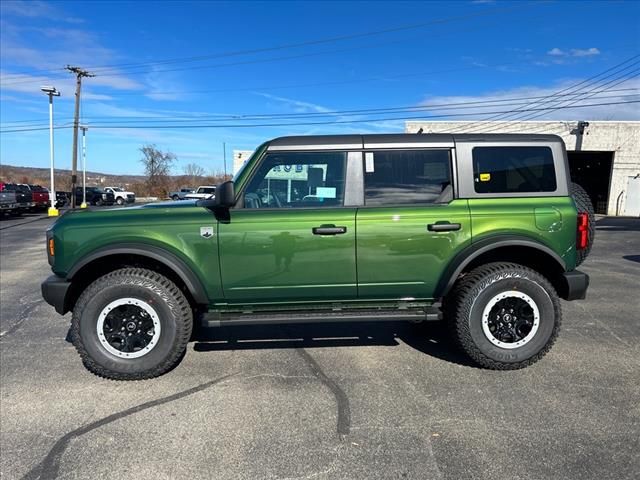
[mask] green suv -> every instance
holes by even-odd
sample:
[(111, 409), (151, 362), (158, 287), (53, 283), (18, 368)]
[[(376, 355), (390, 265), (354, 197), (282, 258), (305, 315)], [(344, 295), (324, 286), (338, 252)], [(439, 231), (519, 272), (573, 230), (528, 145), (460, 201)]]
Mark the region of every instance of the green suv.
[(282, 137), (263, 143), (232, 180), (218, 185), (215, 199), (160, 203), (123, 209), (68, 212), (47, 230), (47, 257), (54, 273), (42, 285), (43, 296), (61, 315), (72, 310), (71, 337), (86, 367), (98, 376), (131, 381), (163, 375), (180, 361), (196, 324), (208, 326), (298, 322), (442, 320), (448, 323), (456, 343), (479, 365), (494, 369), (520, 369), (540, 359), (555, 341), (561, 322), (561, 300), (584, 299), (589, 277), (575, 268), (589, 252), (593, 235), (593, 210), (584, 191), (570, 182), (565, 146), (560, 137), (547, 135), (501, 135), (395, 134)]

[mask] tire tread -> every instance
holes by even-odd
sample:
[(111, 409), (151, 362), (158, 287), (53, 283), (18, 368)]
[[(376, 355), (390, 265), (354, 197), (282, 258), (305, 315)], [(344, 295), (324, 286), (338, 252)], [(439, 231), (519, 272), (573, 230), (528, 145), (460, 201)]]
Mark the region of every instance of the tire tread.
[[(79, 298), (73, 311), (71, 326), (71, 339), (86, 368), (99, 377), (115, 380), (142, 380), (154, 378), (165, 373), (177, 364), (185, 350), (191, 335), (193, 324), (192, 310), (188, 300), (183, 293), (171, 280), (156, 272), (148, 269), (133, 267), (115, 270), (97, 279), (86, 288)], [(124, 283), (130, 283), (136, 285), (145, 285), (163, 298), (174, 314), (176, 321), (177, 340), (169, 356), (157, 366), (141, 372), (116, 372), (104, 367), (92, 359), (84, 346), (81, 336), (81, 318), (84, 310), (93, 296), (106, 287), (112, 285), (120, 285)]]
[[(450, 294), (449, 301), (445, 302), (446, 308), (445, 313), (454, 341), (471, 359), (484, 368), (495, 370), (512, 370), (524, 368), (533, 364), (542, 358), (551, 348), (557, 339), (562, 319), (562, 314), (559, 298), (552, 284), (543, 276), (536, 271), (522, 265), (511, 263), (490, 263), (476, 268), (459, 279)], [(482, 353), (473, 340), (470, 331), (469, 320), (474, 300), (484, 287), (483, 283), (490, 278), (495, 278), (495, 276), (509, 274), (513, 276), (514, 272), (517, 276), (533, 280), (546, 290), (553, 304), (556, 315), (554, 328), (550, 338), (543, 348), (533, 356), (520, 362), (502, 362), (491, 358)]]

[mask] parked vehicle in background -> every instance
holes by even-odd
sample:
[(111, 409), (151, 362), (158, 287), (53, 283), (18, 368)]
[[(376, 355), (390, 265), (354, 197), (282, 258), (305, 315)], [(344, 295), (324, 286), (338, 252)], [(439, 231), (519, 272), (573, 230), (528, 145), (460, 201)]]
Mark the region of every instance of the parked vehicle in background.
[(185, 195), (184, 199), (206, 199), (215, 198), (216, 186), (199, 186), (195, 192)]
[(31, 184), (27, 185), (30, 188), (35, 205), (34, 209), (42, 209), (46, 210), (50, 205), (50, 195), (48, 189), (39, 185), (34, 185)]
[(60, 208), (65, 206), (70, 203), (71, 193), (72, 192), (60, 191), (56, 191), (56, 208)]
[(19, 213), (19, 208), (18, 204), (16, 200), (16, 196), (15, 192), (11, 191), (0, 191), (0, 213), (3, 215), (10, 215)]
[(260, 146), (233, 180), (219, 185), (214, 199), (99, 212), (73, 212), (60, 217), (47, 232), (47, 255), (54, 274), (42, 284), (43, 298), (61, 314), (72, 311), (71, 338), (86, 367), (99, 376), (124, 380), (151, 378), (169, 371), (183, 356), (196, 321), (208, 326), (301, 322), (445, 320), (458, 346), (478, 365), (499, 371), (524, 368), (542, 358), (556, 341), (562, 317), (560, 300), (585, 299), (590, 277), (575, 268), (586, 259), (593, 241), (593, 208), (583, 191), (571, 182), (565, 145), (559, 136), (523, 134), (398, 134), (394, 135), (343, 135), (277, 138)]
[(181, 188), (180, 190), (173, 192), (170, 193), (169, 196), (171, 199), (175, 201), (180, 200), (184, 200), (186, 195), (196, 192), (193, 188)]
[(113, 193), (115, 200), (118, 205), (122, 205), (126, 203), (135, 203), (135, 193), (133, 192), (126, 191), (120, 187), (104, 187), (105, 192), (109, 193)]
[(2, 191), (11, 191), (15, 193), (17, 202), (20, 210), (24, 212), (34, 208), (35, 204), (32, 193), (30, 189), (27, 185), (11, 183), (6, 183), (1, 185)]
[[(99, 187), (86, 187), (86, 200), (87, 204), (98, 206), (107, 205), (113, 205), (115, 202), (114, 194), (106, 191)], [(75, 192), (75, 197), (76, 205), (79, 206), (83, 200), (83, 187), (76, 187)]]

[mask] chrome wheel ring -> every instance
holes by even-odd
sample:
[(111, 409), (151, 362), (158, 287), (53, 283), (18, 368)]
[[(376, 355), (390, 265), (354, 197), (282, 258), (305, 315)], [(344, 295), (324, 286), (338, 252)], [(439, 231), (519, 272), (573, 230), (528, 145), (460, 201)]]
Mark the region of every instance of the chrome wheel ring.
[(161, 332), (161, 326), (158, 314), (150, 304), (140, 299), (127, 297), (113, 301), (103, 308), (98, 317), (96, 329), (99, 341), (109, 353), (120, 358), (132, 359), (141, 357), (149, 353), (158, 343)]
[(496, 346), (505, 349), (514, 349), (524, 346), (534, 338), (540, 325), (540, 313), (537, 305), (530, 296), (520, 291), (506, 291), (496, 295), (488, 302), (483, 311), (482, 318), (482, 329), (487, 339)]

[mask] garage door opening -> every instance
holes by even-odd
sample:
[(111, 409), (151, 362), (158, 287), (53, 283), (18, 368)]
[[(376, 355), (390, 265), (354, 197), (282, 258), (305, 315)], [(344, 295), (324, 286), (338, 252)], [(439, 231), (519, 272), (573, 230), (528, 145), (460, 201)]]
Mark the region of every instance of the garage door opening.
[(614, 156), (614, 152), (586, 151), (568, 151), (568, 157), (569, 165), (572, 181), (581, 185), (587, 192), (594, 206), (596, 213), (603, 214), (607, 214), (607, 209), (609, 197), (610, 182)]

